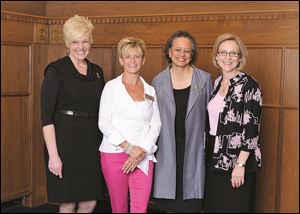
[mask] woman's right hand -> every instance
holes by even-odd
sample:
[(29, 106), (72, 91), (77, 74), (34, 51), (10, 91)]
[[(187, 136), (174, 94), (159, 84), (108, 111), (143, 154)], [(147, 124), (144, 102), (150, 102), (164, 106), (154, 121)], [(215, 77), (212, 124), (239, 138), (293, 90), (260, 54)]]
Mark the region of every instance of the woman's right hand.
[(48, 167), (50, 172), (62, 179), (63, 175), (62, 177), (62, 162), (59, 156), (57, 155), (58, 156), (50, 157), (49, 158)]

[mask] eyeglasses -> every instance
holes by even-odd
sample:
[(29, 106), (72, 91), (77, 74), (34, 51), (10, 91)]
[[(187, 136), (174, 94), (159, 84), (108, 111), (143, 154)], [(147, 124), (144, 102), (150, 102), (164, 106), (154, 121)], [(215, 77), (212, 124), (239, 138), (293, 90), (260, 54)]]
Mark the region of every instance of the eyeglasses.
[(218, 51), (218, 55), (223, 56), (221, 57), (225, 57), (229, 54), (230, 57), (237, 57), (241, 54), (239, 52), (233, 51), (229, 52), (223, 51)]

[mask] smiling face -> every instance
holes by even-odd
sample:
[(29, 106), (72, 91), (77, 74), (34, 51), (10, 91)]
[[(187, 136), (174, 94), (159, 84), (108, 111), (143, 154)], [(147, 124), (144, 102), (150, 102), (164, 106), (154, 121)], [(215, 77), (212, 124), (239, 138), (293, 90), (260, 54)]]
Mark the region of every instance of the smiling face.
[(126, 52), (122, 54), (122, 57), (119, 57), (119, 61), (120, 63), (124, 68), (124, 72), (131, 73), (129, 74), (134, 74), (139, 73), (142, 67), (145, 62), (145, 57), (144, 59), (142, 51), (137, 48), (129, 48)]
[(171, 58), (172, 62), (172, 66), (180, 67), (184, 67), (188, 66), (191, 60), (192, 54), (192, 46), (191, 41), (187, 38), (183, 37), (179, 37), (179, 38), (174, 39), (172, 46), (169, 50), (169, 57)]
[(70, 44), (68, 44), (69, 52), (70, 57), (77, 60), (78, 61), (82, 61), (86, 58), (89, 53), (91, 45), (90, 42), (89, 36), (86, 34), (84, 34), (84, 35), (70, 42)]
[(218, 52), (216, 56), (216, 61), (217, 63), (220, 67), (222, 71), (223, 72), (227, 73), (231, 72), (235, 72), (237, 69), (238, 65), (240, 61), (240, 52), (238, 44), (235, 41), (231, 40), (226, 40), (219, 45)]

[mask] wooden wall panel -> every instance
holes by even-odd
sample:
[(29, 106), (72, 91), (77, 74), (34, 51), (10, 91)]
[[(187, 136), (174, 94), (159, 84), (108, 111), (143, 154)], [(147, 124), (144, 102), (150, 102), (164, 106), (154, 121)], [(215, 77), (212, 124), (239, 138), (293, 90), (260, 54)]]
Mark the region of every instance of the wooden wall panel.
[(245, 71), (254, 77), (259, 83), (262, 89), (263, 99), (263, 104), (266, 105), (279, 106), (280, 102), (281, 94), (282, 56), (282, 50), (279, 48), (249, 48), (249, 55), (247, 59), (247, 63), (245, 69)]
[(201, 47), (199, 48), (198, 49), (198, 56), (196, 61), (195, 64), (198, 68), (202, 69), (207, 72), (209, 72), (212, 76), (212, 80), (214, 80), (221, 74), (217, 68), (213, 65), (212, 60), (212, 46), (211, 48), (205, 47)]
[(257, 179), (256, 202), (256, 212), (268, 212), (272, 213), (276, 211), (275, 207), (276, 205), (276, 184), (277, 180), (276, 176), (277, 172), (278, 143), (278, 137), (280, 116), (280, 112), (279, 108), (274, 108), (264, 107), (262, 112), (260, 142), (261, 146), (262, 160), (262, 167), (257, 173)]
[(31, 67), (31, 46), (23, 43), (2, 43), (1, 46), (1, 125), (1, 149), (1, 202), (2, 202), (30, 195), (31, 191), (31, 152), (31, 123), (32, 125), (31, 113), (32, 104), (30, 94), (32, 90), (31, 86), (32, 82)]
[[(33, 34), (33, 26), (31, 23), (19, 21), (7, 20), (2, 20), (1, 18), (1, 41), (3, 42), (5, 41), (12, 42), (31, 43), (33, 40), (34, 35)], [(4, 30), (2, 30), (2, 29), (6, 29)]]
[(31, 190), (30, 180), (31, 176), (31, 169), (30, 165), (31, 161), (31, 155), (30, 134), (29, 101), (28, 96), (2, 96), (1, 99), (1, 202), (3, 202), (29, 195)]
[(153, 77), (166, 68), (166, 64), (163, 57), (163, 52), (162, 47), (149, 47), (148, 45), (146, 52), (146, 60), (141, 73), (146, 82), (150, 83), (151, 85)]
[(115, 63), (115, 70), (116, 76), (119, 76), (123, 71), (123, 69), (121, 65), (120, 64), (117, 51), (117, 48), (114, 48), (114, 53), (116, 57), (115, 58), (114, 65)]
[(29, 56), (30, 48), (28, 45), (13, 45), (1, 45), (1, 71), (8, 71), (6, 72), (1, 72), (1, 93), (29, 93), (30, 75), (29, 70), (30, 72), (30, 60)]
[(295, 118), (299, 118), (299, 109), (297, 110), (284, 110), (283, 128), (282, 155), (281, 162), (280, 185), (280, 191), (278, 209), (279, 212), (286, 213), (294, 212), (299, 213), (299, 179), (294, 179), (299, 177), (299, 120)]
[(31, 205), (32, 204), (36, 205), (45, 203), (47, 200), (47, 192), (46, 179), (44, 159), (44, 152), (43, 154), (45, 144), (44, 141), (41, 128), (41, 120), (40, 99), (41, 97), (40, 92), (42, 81), (44, 77), (44, 69), (47, 64), (47, 51), (48, 45), (33, 44), (33, 64), (32, 69), (33, 73), (32, 88), (32, 104), (33, 102), (32, 110), (33, 114), (32, 115), (32, 155), (32, 171), (31, 190), (32, 194), (27, 204)]
[(286, 107), (295, 107), (299, 108), (299, 49), (286, 49), (285, 52), (285, 71), (284, 86), (283, 105)]
[(31, 56), (32, 47), (30, 43), (30, 36), (24, 32), (25, 39), (20, 42), (15, 41), (17, 37), (12, 36), (10, 42), (7, 36), (12, 35), (13, 31), (17, 32), (14, 27), (19, 27), (20, 23), (12, 22), (6, 33), (1, 35), (3, 39), (1, 45), (1, 124), (3, 124), (1, 127), (1, 202), (15, 199), (31, 195), (32, 190), (31, 186), (32, 170), (31, 166), (32, 154), (31, 144), (32, 134), (32, 102), (30, 94), (32, 93), (32, 54)]
[(283, 108), (282, 113), (283, 116), (280, 148), (282, 151), (279, 161), (279, 167), (281, 174), (278, 181), (279, 191), (277, 209), (281, 212), (299, 212), (299, 179), (293, 179), (295, 178), (299, 178), (299, 167), (294, 168), (290, 166), (299, 166), (299, 95), (299, 49), (285, 49), (285, 57), (283, 85), (283, 102), (282, 104)]
[(66, 54), (66, 48), (64, 44), (54, 44), (56, 45), (52, 44), (54, 45), (48, 46), (47, 55), (48, 53), (47, 58), (47, 62), (49, 63), (65, 56)]
[(114, 68), (115, 68), (114, 61), (114, 53), (113, 48), (109, 47), (97, 47), (93, 46), (87, 58), (92, 62), (101, 66), (104, 72), (104, 78), (106, 82), (111, 79), (115, 77), (116, 75)]

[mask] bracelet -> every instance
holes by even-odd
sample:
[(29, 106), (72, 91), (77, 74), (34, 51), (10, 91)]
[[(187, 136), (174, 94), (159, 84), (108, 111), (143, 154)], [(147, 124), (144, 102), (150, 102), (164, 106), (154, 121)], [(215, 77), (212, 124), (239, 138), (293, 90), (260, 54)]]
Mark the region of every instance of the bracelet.
[(130, 154), (132, 150), (134, 145), (128, 142), (127, 147), (126, 145), (126, 149), (125, 147), (123, 151), (127, 154), (129, 155)]
[(124, 152), (129, 155), (130, 154), (132, 150), (134, 145), (133, 144), (129, 144), (129, 145), (126, 151)]
[(128, 148), (129, 146), (129, 142), (128, 144), (127, 142), (126, 147), (123, 148), (124, 153)]

